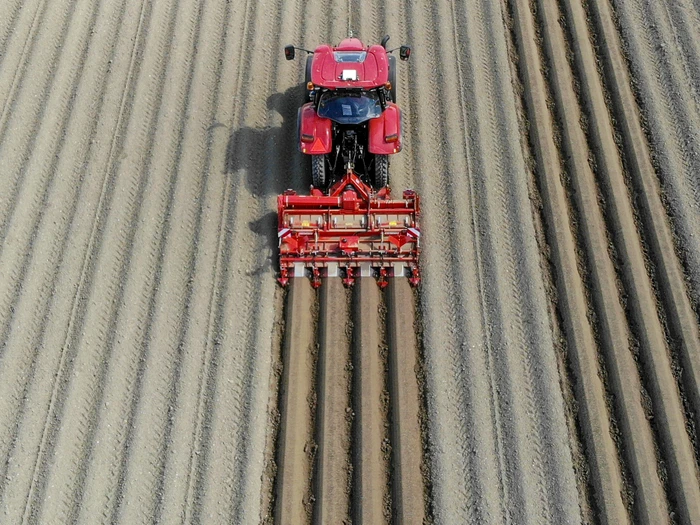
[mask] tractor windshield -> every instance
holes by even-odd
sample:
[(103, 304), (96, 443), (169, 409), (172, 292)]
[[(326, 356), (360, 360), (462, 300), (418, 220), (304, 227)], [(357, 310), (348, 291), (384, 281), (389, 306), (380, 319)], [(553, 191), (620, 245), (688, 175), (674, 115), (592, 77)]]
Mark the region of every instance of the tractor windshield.
[(349, 62), (360, 63), (364, 61), (368, 52), (362, 51), (334, 51), (334, 57), (335, 61), (339, 63), (344, 63)]
[(340, 93), (330, 91), (323, 94), (320, 99), (317, 113), (319, 117), (328, 118), (340, 124), (359, 124), (373, 118), (379, 117), (382, 112), (378, 94), (374, 91), (358, 93)]

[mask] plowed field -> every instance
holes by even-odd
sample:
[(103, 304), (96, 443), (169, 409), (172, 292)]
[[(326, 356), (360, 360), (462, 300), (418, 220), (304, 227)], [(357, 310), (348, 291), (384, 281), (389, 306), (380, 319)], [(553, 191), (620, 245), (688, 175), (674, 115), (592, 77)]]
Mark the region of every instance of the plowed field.
[[(700, 415), (700, 6), (699, 0), (331, 0), (6, 0), (0, 3), (0, 523), (520, 523), (700, 523), (699, 441)], [(296, 149), (296, 113), (303, 100), (304, 61), (285, 62), (281, 47), (290, 42), (306, 48), (340, 41), (351, 30), (368, 44), (390, 33), (390, 45), (411, 44), (411, 61), (398, 64), (398, 103), (404, 111), (404, 151), (392, 158), (390, 182), (394, 189), (415, 188), (422, 197), (422, 283), (416, 290), (399, 277), (383, 292), (366, 277), (347, 290), (338, 278), (327, 277), (318, 292), (302, 277), (283, 290), (276, 283), (276, 196), (289, 187), (305, 193), (310, 181), (309, 164)]]

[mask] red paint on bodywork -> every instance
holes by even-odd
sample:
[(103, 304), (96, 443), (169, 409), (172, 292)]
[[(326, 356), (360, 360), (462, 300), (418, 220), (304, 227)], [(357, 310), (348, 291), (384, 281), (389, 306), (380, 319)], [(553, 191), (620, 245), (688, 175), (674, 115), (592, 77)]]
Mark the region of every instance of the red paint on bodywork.
[[(369, 152), (375, 154), (392, 154), (400, 151), (402, 146), (401, 129), (401, 112), (397, 105), (393, 103), (389, 103), (387, 107), (380, 117), (369, 121)], [(391, 137), (396, 136), (396, 141), (387, 142), (385, 137)]]
[[(384, 85), (388, 80), (388, 60), (386, 51), (381, 45), (373, 45), (367, 48), (362, 47), (359, 39), (346, 39), (340, 45), (344, 47), (332, 48), (328, 45), (322, 45), (317, 47), (314, 53), (312, 63), (311, 81), (314, 85), (331, 89), (344, 88), (353, 88), (370, 89)], [(363, 62), (336, 62), (333, 50), (340, 51), (366, 51), (367, 55)], [(340, 80), (343, 70), (356, 70), (358, 80)]]
[[(322, 118), (318, 117), (312, 103), (307, 103), (300, 108), (298, 119), (300, 129), (298, 138), (299, 144), (299, 150), (303, 152), (305, 148), (307, 153), (311, 153), (312, 146), (315, 154), (326, 154), (330, 152), (332, 147), (332, 138), (331, 134), (332, 124), (330, 119)], [(301, 137), (305, 135), (313, 138), (309, 141), (302, 141)], [(319, 149), (319, 140), (322, 147)]]

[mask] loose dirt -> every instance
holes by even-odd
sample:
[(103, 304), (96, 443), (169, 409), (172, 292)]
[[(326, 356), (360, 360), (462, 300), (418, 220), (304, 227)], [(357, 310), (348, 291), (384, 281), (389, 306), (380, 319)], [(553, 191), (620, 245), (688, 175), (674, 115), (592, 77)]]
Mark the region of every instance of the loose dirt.
[[(169, 1), (7, 0), (0, 10), (0, 523), (431, 523), (700, 523), (697, 432), (700, 412), (700, 11), (698, 1), (440, 0), (313, 0)], [(416, 188), (423, 200), (422, 284), (419, 293), (399, 278), (382, 292), (371, 279), (360, 279), (351, 293), (331, 277), (315, 292), (306, 278), (294, 279), (285, 295), (275, 282), (276, 195), (288, 188), (307, 191), (310, 167), (295, 146), (297, 108), (303, 100), (303, 61), (286, 62), (280, 49), (289, 42), (308, 48), (342, 39), (350, 31), (372, 44), (389, 32), (392, 46), (412, 44), (411, 61), (398, 64), (398, 101), (403, 110), (404, 151), (391, 160), (393, 190)], [(541, 214), (546, 245), (536, 239)], [(560, 348), (566, 349), (564, 367), (556, 363)]]

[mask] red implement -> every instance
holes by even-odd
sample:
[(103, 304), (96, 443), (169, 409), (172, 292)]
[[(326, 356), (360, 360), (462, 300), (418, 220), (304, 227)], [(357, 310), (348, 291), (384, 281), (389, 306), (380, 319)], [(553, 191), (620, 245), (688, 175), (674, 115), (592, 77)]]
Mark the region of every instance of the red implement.
[(375, 276), (379, 287), (385, 287), (390, 277), (406, 276), (414, 286), (421, 280), (418, 263), (420, 251), (419, 198), (413, 190), (404, 190), (402, 199), (392, 200), (389, 186), (376, 191), (362, 181), (351, 169), (345, 176), (330, 188), (327, 195), (314, 187), (308, 196), (298, 195), (294, 190), (288, 190), (278, 197), (278, 232), (280, 263), (280, 284), (286, 285), (290, 277), (310, 276), (314, 287), (320, 286), (322, 276), (341, 276), (346, 285), (352, 285), (357, 276)]

